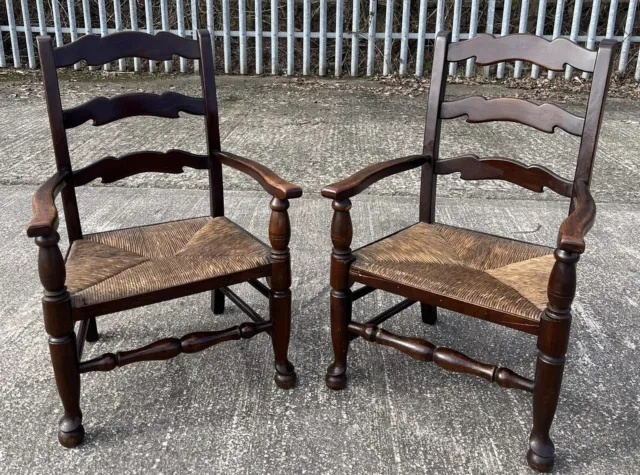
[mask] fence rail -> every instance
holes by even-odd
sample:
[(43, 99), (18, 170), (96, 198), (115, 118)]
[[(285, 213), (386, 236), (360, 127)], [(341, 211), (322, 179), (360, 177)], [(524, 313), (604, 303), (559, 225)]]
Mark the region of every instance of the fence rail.
[[(634, 73), (635, 80), (640, 81), (640, 62), (638, 55), (640, 40), (640, 23), (637, 19), (637, 0), (592, 0), (588, 2), (581, 0), (520, 0), (517, 5), (508, 0), (416, 0), (387, 0), (352, 0), (351, 4), (343, 0), (232, 0), (177, 0), (170, 6), (167, 0), (91, 0), (73, 1), (5, 0), (4, 11), (0, 10), (0, 68), (38, 67), (33, 37), (39, 34), (53, 34), (58, 46), (74, 40), (80, 35), (98, 33), (102, 36), (119, 31), (130, 30), (151, 32), (168, 31), (183, 37), (196, 37), (196, 28), (205, 27), (212, 33), (219, 64), (225, 73), (256, 74), (296, 74), (325, 76), (391, 74), (424, 76), (429, 70), (429, 46), (439, 30), (451, 29), (454, 41), (463, 40), (484, 32), (504, 35), (515, 32), (529, 32), (550, 39), (565, 37), (593, 50), (603, 38), (614, 38), (622, 43), (617, 69), (619, 73)], [(535, 65), (525, 71), (521, 61), (507, 67), (503, 62), (495, 68), (484, 67), (484, 75), (523, 77), (525, 73), (537, 79), (542, 73), (554, 78), (554, 72), (543, 72)], [(158, 71), (158, 64), (134, 58), (133, 61), (120, 60), (116, 67), (121, 71)], [(463, 70), (467, 78), (479, 73), (472, 58), (461, 65), (451, 64), (449, 73), (454, 75)], [(199, 65), (180, 57), (179, 72), (197, 71)], [(161, 70), (171, 72), (174, 65), (172, 61), (165, 61)], [(567, 66), (564, 77), (569, 80), (573, 75), (572, 67)], [(108, 70), (117, 65), (105, 64), (103, 69)], [(76, 14), (83, 19), (80, 27)]]

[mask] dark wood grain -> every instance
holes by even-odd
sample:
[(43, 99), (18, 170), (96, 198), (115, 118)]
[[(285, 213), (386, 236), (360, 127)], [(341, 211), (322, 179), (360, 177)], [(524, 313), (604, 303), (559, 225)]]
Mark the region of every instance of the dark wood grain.
[(326, 187), (321, 192), (322, 196), (340, 201), (350, 198), (360, 193), (376, 182), (384, 178), (421, 166), (429, 160), (429, 156), (417, 155), (394, 159), (384, 162), (377, 163), (363, 169), (344, 180)]
[(184, 166), (196, 169), (208, 169), (207, 157), (179, 150), (171, 150), (165, 153), (148, 151), (131, 153), (120, 157), (107, 157), (83, 168), (73, 172), (74, 186), (81, 186), (101, 177), (103, 183), (111, 183), (127, 177), (141, 173), (154, 172), (178, 174), (183, 172)]
[(563, 178), (542, 166), (534, 165), (528, 166), (518, 161), (499, 157), (492, 157), (480, 158), (472, 153), (462, 156), (440, 160), (435, 165), (435, 174), (444, 175), (455, 173), (460, 173), (460, 178), (467, 180), (499, 179), (510, 182), (536, 192), (542, 192), (545, 187), (565, 197), (571, 197), (573, 183)]
[(585, 251), (585, 242), (584, 238), (593, 225), (596, 215), (596, 205), (594, 200), (590, 193), (589, 188), (585, 182), (581, 180), (576, 180), (574, 188), (574, 209), (568, 217), (561, 224), (557, 240), (557, 247), (568, 252), (581, 253)]
[(438, 347), (424, 339), (400, 336), (384, 330), (372, 324), (363, 324), (351, 322), (348, 326), (350, 332), (368, 341), (376, 343), (393, 348), (415, 359), (427, 362), (433, 362), (446, 370), (478, 376), (488, 381), (497, 383), (500, 387), (523, 390), (533, 392), (533, 381), (519, 375), (509, 369), (483, 363), (477, 361), (464, 354), (450, 348)]
[(452, 119), (467, 115), (467, 123), (481, 123), (493, 121), (503, 121), (514, 122), (530, 126), (538, 130), (552, 134), (556, 128), (560, 128), (575, 136), (581, 136), (584, 125), (584, 119), (574, 115), (556, 105), (547, 103), (539, 105), (522, 99), (512, 98), (497, 98), (489, 99), (479, 96), (474, 96), (458, 100), (442, 102), (440, 115), (441, 119)]
[(85, 35), (73, 42), (56, 49), (54, 56), (56, 68), (68, 67), (82, 60), (91, 66), (98, 66), (122, 58), (137, 57), (157, 61), (171, 60), (174, 55), (190, 59), (200, 59), (199, 45), (197, 41), (181, 37), (168, 32), (161, 31), (155, 35), (151, 35), (140, 32), (128, 31), (115, 33), (102, 37), (98, 35)]
[(265, 166), (254, 161), (228, 152), (224, 152), (220, 151), (215, 154), (216, 158), (224, 165), (228, 166), (244, 173), (253, 178), (263, 187), (265, 191), (275, 197), (282, 200), (296, 198), (302, 196), (302, 189), (299, 187), (282, 179), (274, 172)]
[(192, 333), (179, 338), (168, 338), (154, 342), (144, 347), (132, 350), (105, 354), (97, 358), (80, 363), (79, 368), (80, 373), (84, 373), (96, 371), (110, 371), (116, 368), (137, 362), (165, 360), (173, 358), (182, 353), (196, 353), (226, 341), (248, 339), (260, 333), (269, 331), (272, 325), (269, 321), (259, 323), (246, 323), (224, 330)]
[(55, 200), (60, 191), (66, 186), (69, 173), (65, 171), (62, 172), (57, 172), (42, 185), (38, 189), (32, 197), (32, 202), (33, 216), (27, 228), (27, 235), (31, 237), (52, 235), (58, 230), (59, 218)]
[(550, 41), (535, 35), (523, 34), (515, 34), (499, 37), (488, 34), (480, 34), (469, 40), (450, 44), (447, 60), (453, 62), (457, 62), (474, 56), (477, 66), (483, 66), (508, 61), (520, 60), (536, 64), (546, 69), (557, 71), (563, 71), (567, 63), (580, 70), (589, 72), (593, 71), (597, 53), (582, 47), (565, 38), (560, 38)]
[(140, 93), (120, 95), (112, 98), (99, 97), (73, 108), (64, 110), (63, 115), (65, 128), (70, 129), (78, 126), (90, 120), (94, 126), (101, 126), (125, 118), (139, 116), (151, 116), (165, 118), (179, 118), (179, 113), (184, 112), (194, 115), (205, 115), (203, 98), (197, 98), (170, 91), (162, 94)]

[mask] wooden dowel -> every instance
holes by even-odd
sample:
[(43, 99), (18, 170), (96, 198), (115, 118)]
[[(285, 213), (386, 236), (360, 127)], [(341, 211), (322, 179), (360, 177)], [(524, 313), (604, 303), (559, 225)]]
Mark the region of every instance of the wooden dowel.
[(258, 323), (265, 322), (265, 319), (258, 314), (244, 301), (240, 297), (227, 287), (223, 287), (219, 289), (219, 290), (232, 301), (235, 305), (255, 322)]

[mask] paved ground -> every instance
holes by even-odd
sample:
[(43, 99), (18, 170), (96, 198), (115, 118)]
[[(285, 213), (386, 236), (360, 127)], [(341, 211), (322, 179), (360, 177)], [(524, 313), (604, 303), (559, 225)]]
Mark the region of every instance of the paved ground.
[[(294, 323), (291, 352), (300, 383), (292, 392), (279, 391), (272, 382), (272, 360), (268, 336), (228, 343), (195, 355), (182, 355), (169, 361), (142, 363), (108, 373), (83, 376), (82, 406), (85, 415), (86, 443), (76, 450), (64, 450), (54, 440), (60, 408), (50, 368), (40, 310), (35, 245), (24, 236), (33, 184), (52, 170), (44, 110), (36, 90), (24, 99), (17, 87), (0, 83), (0, 158), (5, 168), (5, 182), (0, 187), (0, 251), (5, 257), (0, 262), (0, 473), (230, 473), (495, 474), (530, 473), (525, 458), (531, 415), (529, 394), (489, 387), (483, 380), (445, 372), (432, 365), (417, 362), (389, 349), (357, 341), (352, 346), (349, 389), (335, 394), (324, 387), (323, 375), (330, 358), (328, 310), (329, 202), (317, 197), (317, 189), (368, 163), (418, 150), (424, 99), (380, 94), (370, 88), (324, 86), (308, 89), (261, 80), (233, 80), (222, 82), (223, 132), (227, 149), (261, 159), (307, 189), (306, 197), (291, 203)], [(636, 474), (640, 458), (640, 405), (637, 349), (640, 345), (639, 255), (635, 234), (640, 222), (637, 152), (638, 104), (614, 102), (608, 110), (594, 186), (598, 192), (599, 215), (579, 270), (580, 279), (565, 384), (553, 434), (558, 448), (557, 473)], [(567, 204), (524, 192), (499, 184), (464, 184), (445, 181), (438, 210), (440, 221), (551, 245)], [(205, 214), (207, 199), (203, 186), (202, 178), (188, 173), (167, 178), (152, 175), (127, 181), (128, 188), (86, 187), (78, 193), (86, 229), (96, 231)], [(246, 320), (232, 304), (224, 316), (211, 315), (205, 294), (100, 318), (101, 341), (87, 347), (87, 358), (118, 349), (135, 348), (160, 338), (227, 326)], [(440, 345), (454, 347), (483, 361), (507, 365), (522, 374), (532, 375), (536, 339), (501, 327), (443, 311), (436, 327), (425, 327), (415, 306), (384, 325), (401, 334), (423, 336)], [(354, 201), (355, 247), (414, 222), (417, 216), (416, 177), (406, 173)], [(101, 155), (125, 153), (125, 131), (131, 134), (139, 147), (170, 141), (172, 146), (203, 148), (190, 126), (169, 129), (152, 119), (141, 119), (89, 139), (90, 126), (73, 131), (76, 162), (87, 163)], [(474, 126), (465, 138), (482, 148), (497, 140), (502, 150), (532, 163), (534, 145), (561, 172), (565, 154), (578, 145), (565, 134), (559, 134), (560, 145), (550, 148), (519, 128)], [(236, 175), (228, 174), (228, 216), (259, 237), (266, 239), (269, 200), (264, 193), (239, 191), (253, 186)], [(363, 320), (398, 300), (388, 294), (374, 293), (356, 304), (355, 319)], [(251, 288), (240, 286), (237, 292), (265, 315), (266, 301)], [(452, 152), (464, 151), (456, 136), (445, 143)], [(86, 85), (70, 84), (77, 89), (70, 102), (87, 93)], [(150, 85), (127, 82), (122, 87), (149, 90)], [(452, 122), (451, 134), (464, 130), (461, 123)], [(108, 83), (102, 89), (120, 88), (120, 83)]]

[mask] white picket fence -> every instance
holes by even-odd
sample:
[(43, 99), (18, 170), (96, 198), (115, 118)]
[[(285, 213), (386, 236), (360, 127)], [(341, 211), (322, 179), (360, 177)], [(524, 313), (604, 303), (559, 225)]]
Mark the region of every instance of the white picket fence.
[[(425, 42), (434, 39), (437, 31), (451, 29), (454, 41), (466, 39), (483, 32), (504, 35), (509, 34), (511, 25), (517, 23), (517, 32), (527, 32), (530, 9), (536, 7), (527, 0), (520, 0), (520, 11), (514, 11), (511, 0), (504, 0), (496, 5), (497, 0), (470, 0), (469, 18), (463, 18), (463, 0), (453, 0), (453, 16), (445, 25), (446, 0), (420, 0), (418, 17), (412, 19), (411, 0), (402, 0), (402, 13), (399, 31), (394, 25), (394, 0), (386, 0), (384, 24), (384, 31), (378, 31), (377, 0), (368, 0), (369, 8), (365, 11), (366, 0), (354, 0), (351, 5), (353, 22), (350, 29), (344, 23), (344, 0), (333, 0), (330, 6), (335, 9), (335, 31), (327, 31), (329, 3), (325, 0), (282, 0), (286, 5), (270, 0), (270, 31), (263, 30), (263, 0), (256, 0), (251, 15), (255, 19), (253, 31), (247, 27), (247, 0), (237, 0), (232, 6), (229, 0), (218, 0), (214, 10), (214, 0), (205, 0), (206, 25), (199, 25), (201, 2), (188, 0), (191, 29), (185, 29), (185, 1), (176, 0), (176, 24), (171, 25), (167, 0), (160, 0), (161, 30), (195, 38), (197, 27), (207, 27), (213, 36), (222, 38), (224, 72), (231, 73), (235, 68), (242, 74), (248, 74), (248, 52), (255, 51), (255, 74), (264, 74), (265, 65), (264, 54), (268, 55), (271, 74), (328, 75), (328, 43), (333, 41), (335, 49), (334, 74), (339, 77), (346, 69), (351, 76), (398, 73), (402, 75), (413, 74), (421, 78), (425, 73)], [(5, 0), (6, 16), (1, 15), (0, 32), (9, 32), (9, 52), (0, 40), (0, 68), (9, 67), (8, 55), (13, 58), (12, 66), (19, 69), (23, 64), (22, 51), (26, 50), (26, 67), (36, 68), (33, 35), (54, 33), (57, 46), (76, 39), (81, 34), (97, 33), (105, 35), (126, 29), (154, 33), (152, 0), (115, 0), (107, 5), (106, 0), (97, 0), (100, 28), (92, 28), (91, 7), (95, 8), (96, 0), (66, 1), (51, 0), (45, 7), (44, 0), (37, 0), (37, 26), (33, 25), (28, 0)], [(538, 0), (535, 34), (550, 39), (564, 36), (593, 50), (602, 38), (614, 38), (622, 43), (618, 67), (618, 73), (625, 73), (629, 67), (635, 67), (635, 79), (640, 81), (640, 62), (635, 51), (631, 56), (632, 43), (640, 43), (640, 36), (633, 35), (638, 0), (610, 0), (604, 4), (599, 0), (548, 1)], [(318, 68), (311, 69), (311, 39), (318, 39)], [(148, 70), (154, 73), (158, 67), (153, 61), (147, 65), (136, 59), (132, 64), (134, 71)], [(296, 31), (295, 1), (303, 3), (302, 31)], [(485, 68), (484, 74), (504, 78), (507, 73), (503, 62), (496, 69)], [(311, 31), (312, 6), (319, 10), (319, 31)], [(606, 30), (598, 32), (598, 21), (603, 8), (608, 8)], [(366, 42), (366, 67), (364, 71), (359, 70), (361, 42)], [(300, 38), (302, 42), (302, 67), (298, 72), (295, 59)], [(286, 7), (286, 31), (279, 31), (279, 12)], [(520, 61), (509, 72), (516, 78), (522, 77), (524, 68)], [(568, 21), (567, 15), (572, 15), (570, 35), (562, 35), (563, 20)], [(465, 75), (470, 77), (476, 74), (473, 59), (466, 62)], [(279, 39), (286, 39), (286, 60), (279, 58)], [(231, 7), (237, 8), (237, 30), (231, 31)], [(215, 13), (222, 10), (222, 30), (214, 30)], [(583, 9), (591, 7), (590, 24), (582, 26)], [(545, 18), (553, 14), (553, 32), (545, 31)], [(145, 25), (138, 24), (138, 3), (144, 9)], [(186, 72), (190, 70), (187, 60), (181, 58), (179, 71)], [(624, 28), (617, 17), (627, 3)], [(435, 12), (434, 31), (427, 31), (428, 20)], [(409, 72), (409, 48), (415, 50), (415, 59)], [(63, 25), (60, 12), (66, 5), (68, 23)], [(13, 3), (20, 3), (21, 19), (16, 19)], [(235, 59), (239, 64), (233, 64), (231, 44), (240, 51)], [(121, 59), (118, 69), (124, 71), (132, 65)], [(530, 76), (537, 78), (541, 70), (533, 65)], [(82, 15), (84, 27), (78, 27), (76, 12)], [(399, 54), (392, 46), (394, 40), (400, 40)], [(450, 64), (450, 74), (457, 74), (457, 64)], [(166, 61), (163, 70), (171, 72), (172, 62)], [(569, 79), (574, 72), (568, 66), (564, 77)], [(255, 38), (255, 44), (248, 49), (247, 38)], [(123, 21), (123, 3), (130, 19)], [(497, 7), (501, 6), (502, 17), (496, 18)], [(461, 31), (461, 24), (469, 25), (468, 31)], [(53, 25), (47, 24), (47, 17), (52, 17)], [(381, 44), (383, 44), (382, 54), (376, 54)], [(411, 31), (411, 25), (417, 25), (417, 31)], [(486, 20), (480, 25), (479, 18)]]

